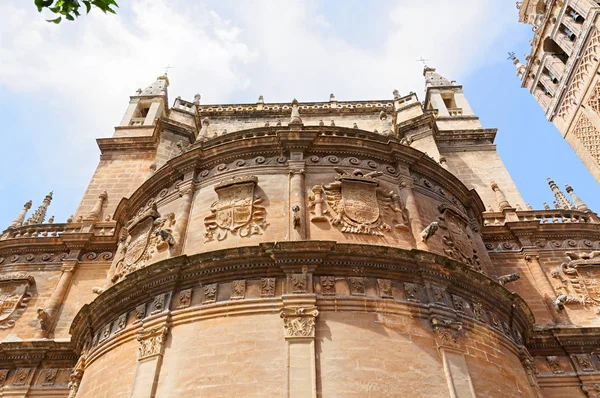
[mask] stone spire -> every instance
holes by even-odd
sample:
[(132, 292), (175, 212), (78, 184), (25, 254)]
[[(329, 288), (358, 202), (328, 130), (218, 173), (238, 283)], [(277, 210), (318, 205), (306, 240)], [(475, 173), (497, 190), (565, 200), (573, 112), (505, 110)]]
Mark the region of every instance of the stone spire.
[(137, 94), (139, 96), (167, 96), (167, 88), (169, 85), (169, 81), (166, 73), (163, 75), (158, 77), (153, 83)]
[(106, 190), (99, 195), (97, 200), (94, 206), (90, 212), (87, 217), (87, 219), (90, 219), (98, 221), (101, 219), (102, 210), (104, 202), (107, 198), (108, 196)]
[(292, 104), (292, 108), (291, 117), (289, 123), (290, 125), (297, 124), (303, 124), (302, 120), (300, 117), (298, 107), (298, 101), (295, 99), (293, 99)]
[(498, 209), (499, 211), (503, 211), (504, 209), (509, 208), (511, 207), (510, 203), (507, 200), (504, 194), (500, 188), (499, 188), (497, 183), (493, 182), (492, 181), (491, 186), (492, 189), (495, 193)]
[(568, 210), (573, 208), (572, 204), (551, 178), (547, 178), (549, 186), (554, 194), (558, 208)]
[(588, 211), (589, 209), (587, 205), (576, 195), (573, 189), (570, 185), (566, 184), (565, 188), (567, 192), (571, 197), (574, 203), (577, 210), (584, 211)]
[(426, 87), (444, 87), (451, 86), (455, 85), (442, 76), (435, 71), (437, 69), (426, 66), (424, 68), (423, 74), (425, 77), (426, 83)]
[(53, 192), (50, 192), (44, 199), (42, 203), (35, 212), (25, 223), (25, 225), (40, 224), (44, 222), (46, 215), (47, 209), (51, 202), (52, 198)]
[(32, 205), (32, 201), (30, 200), (24, 204), (24, 207), (17, 216), (11, 224), (10, 227), (15, 228), (22, 226), (28, 211), (31, 207)]

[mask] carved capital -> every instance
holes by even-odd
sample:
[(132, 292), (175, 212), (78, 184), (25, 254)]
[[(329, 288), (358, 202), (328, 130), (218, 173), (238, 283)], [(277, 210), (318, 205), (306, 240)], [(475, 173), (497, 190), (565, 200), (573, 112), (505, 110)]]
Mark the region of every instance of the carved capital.
[(315, 320), (319, 313), (316, 307), (306, 307), (285, 308), (281, 311), (280, 315), (284, 322), (284, 331), (286, 339), (303, 338), (315, 338)]
[(446, 348), (458, 350), (462, 350), (462, 344), (461, 339), (463, 332), (462, 323), (452, 320), (435, 316), (431, 318), (432, 325), (437, 347), (440, 348)]
[(164, 344), (170, 328), (167, 324), (162, 326), (158, 326), (147, 330), (142, 331), (138, 334), (137, 339), (140, 344), (138, 352), (138, 360), (140, 360), (164, 354)]

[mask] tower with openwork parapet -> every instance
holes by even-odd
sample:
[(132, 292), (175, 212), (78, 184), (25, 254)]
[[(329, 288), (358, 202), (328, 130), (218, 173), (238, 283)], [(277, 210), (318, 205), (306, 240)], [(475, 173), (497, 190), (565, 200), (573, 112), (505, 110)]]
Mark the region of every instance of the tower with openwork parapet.
[(66, 223), (44, 223), (52, 194), (28, 220), (29, 201), (1, 236), (0, 395), (15, 397), (345, 397), (349, 396), (508, 397), (591, 397), (600, 386), (599, 328), (600, 288), (600, 220), (568, 186), (567, 195), (549, 180), (556, 204), (537, 211), (525, 204), (494, 148), (495, 129), (483, 129), (459, 85), (426, 67), (424, 103), (413, 93), (372, 101), (340, 101), (332, 94), (326, 102), (268, 103), (261, 97), (253, 104), (201, 104), (199, 94), (191, 103), (178, 97), (169, 108), (166, 75), (132, 97), (124, 117), (111, 138), (99, 139), (100, 162), (77, 210)]
[(598, 74), (600, 54), (600, 5), (595, 0), (525, 0), (516, 3), (519, 10), (519, 21), (532, 25), (533, 37), (530, 42), (532, 46), (531, 53), (525, 55), (525, 64), (521, 63), (515, 55), (511, 56), (517, 68), (517, 74), (522, 83), (522, 87), (527, 88), (543, 109), (548, 120), (552, 122), (574, 150), (596, 180), (600, 183), (600, 83)]

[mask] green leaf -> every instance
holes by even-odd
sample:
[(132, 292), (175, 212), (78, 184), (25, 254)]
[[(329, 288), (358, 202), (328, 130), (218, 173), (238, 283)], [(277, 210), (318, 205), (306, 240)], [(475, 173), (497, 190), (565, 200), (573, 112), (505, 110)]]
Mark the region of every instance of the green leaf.
[(86, 13), (89, 13), (91, 9), (91, 5), (89, 1), (83, 1), (84, 4), (86, 8)]
[(51, 22), (57, 24), (59, 24), (61, 22), (62, 18), (60, 17), (57, 18), (52, 20), (47, 20), (47, 22)]

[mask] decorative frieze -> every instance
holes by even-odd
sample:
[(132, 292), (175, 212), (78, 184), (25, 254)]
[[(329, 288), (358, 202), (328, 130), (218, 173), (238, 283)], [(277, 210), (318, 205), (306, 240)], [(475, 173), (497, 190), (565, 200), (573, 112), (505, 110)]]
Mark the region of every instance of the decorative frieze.
[(595, 370), (590, 357), (588, 354), (574, 354), (573, 357), (581, 370), (581, 371), (586, 372), (594, 372)]
[(276, 279), (274, 278), (262, 278), (261, 281), (261, 297), (271, 297), (275, 295), (275, 287)]
[(146, 314), (146, 304), (145, 303), (138, 305), (135, 309), (135, 321), (133, 322), (140, 322), (145, 318)]
[(17, 386), (22, 386), (28, 384), (29, 384), (30, 374), (32, 373), (32, 369), (28, 368), (18, 368), (15, 373), (15, 374), (13, 378), (12, 385)]
[(7, 369), (1, 369), (0, 372), (0, 387), (3, 387), (5, 384), (8, 377), (9, 370)]
[(42, 377), (41, 384), (44, 386), (51, 386), (55, 384), (57, 375), (58, 373), (58, 369), (45, 369), (42, 373)]
[(420, 302), (420, 287), (418, 284), (410, 283), (404, 283), (406, 298), (408, 301), (413, 302)]
[(556, 374), (560, 374), (564, 373), (564, 371), (557, 356), (548, 356), (546, 358), (549, 370), (553, 373)]
[(335, 277), (333, 276), (321, 276), (320, 278), (321, 294), (324, 295), (334, 295), (336, 294), (335, 283)]
[(127, 322), (127, 313), (124, 313), (120, 315), (116, 322), (116, 325), (115, 332), (118, 332), (124, 329), (125, 329)]
[(303, 338), (315, 338), (315, 322), (316, 318), (319, 314), (319, 311), (314, 307), (306, 307), (285, 308), (281, 311), (280, 315), (284, 323), (284, 334), (286, 339)]
[(214, 283), (212, 284), (205, 285), (203, 286), (204, 298), (204, 304), (216, 303), (217, 293), (217, 285), (218, 284)]
[(151, 315), (154, 315), (159, 313), (165, 310), (166, 300), (166, 294), (163, 293), (158, 295), (153, 298)]
[(189, 289), (185, 289), (180, 291), (178, 297), (179, 304), (178, 305), (178, 309), (186, 308), (190, 306), (191, 304), (192, 293), (192, 289), (190, 287)]
[(381, 298), (393, 298), (392, 288), (392, 284), (391, 280), (387, 279), (377, 279), (377, 283), (379, 290), (379, 294)]
[(138, 352), (138, 360), (141, 360), (155, 356), (164, 354), (164, 344), (169, 331), (169, 326), (164, 325), (141, 331), (136, 338), (140, 344)]
[(246, 292), (246, 280), (236, 280), (232, 282), (232, 288), (231, 299), (237, 300), (242, 299), (244, 299)]
[(350, 277), (348, 278), (350, 290), (351, 295), (364, 295), (365, 293), (365, 278), (363, 277)]
[(292, 292), (295, 293), (306, 293), (307, 291), (307, 275), (306, 273), (303, 273), (299, 274), (292, 274), (291, 278), (292, 286)]

